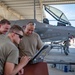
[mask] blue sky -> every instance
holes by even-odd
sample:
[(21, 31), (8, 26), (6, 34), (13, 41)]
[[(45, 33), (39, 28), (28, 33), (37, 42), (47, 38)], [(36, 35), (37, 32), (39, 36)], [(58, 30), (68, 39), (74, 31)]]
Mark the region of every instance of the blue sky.
[[(60, 10), (65, 14), (69, 21), (70, 21), (71, 25), (75, 27), (75, 4), (65, 4), (61, 5), (50, 5)], [(54, 21), (51, 21), (51, 20), (54, 20), (50, 15), (46, 13), (47, 18), (50, 20), (50, 23), (51, 24), (52, 24), (57, 25), (56, 24), (56, 20), (55, 23), (55, 24), (54, 24), (54, 22)]]

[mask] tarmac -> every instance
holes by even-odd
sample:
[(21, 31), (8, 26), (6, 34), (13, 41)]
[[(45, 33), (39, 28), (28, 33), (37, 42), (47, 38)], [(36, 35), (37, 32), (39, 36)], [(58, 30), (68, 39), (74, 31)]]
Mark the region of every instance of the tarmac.
[[(44, 58), (44, 62), (49, 61), (53, 61), (54, 62), (59, 61), (60, 62), (61, 60), (67, 62), (74, 62), (75, 64), (75, 45), (71, 46), (70, 45), (69, 51), (70, 51), (69, 55), (65, 55), (63, 50), (61, 49), (51, 49), (50, 51), (48, 47), (48, 51), (45, 57)], [(51, 67), (54, 65), (50, 63), (46, 64), (48, 65), (48, 69), (49, 75), (75, 75), (75, 65), (71, 65), (70, 64), (71, 68), (72, 71), (64, 72), (64, 70), (60, 70), (62, 69), (55, 67)], [(58, 64), (60, 65), (62, 64)]]

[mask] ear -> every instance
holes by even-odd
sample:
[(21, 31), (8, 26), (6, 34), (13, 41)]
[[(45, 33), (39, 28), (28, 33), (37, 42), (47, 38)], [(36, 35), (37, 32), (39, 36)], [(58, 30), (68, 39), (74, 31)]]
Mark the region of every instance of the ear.
[(15, 35), (15, 33), (11, 33), (12, 37), (16, 36)]

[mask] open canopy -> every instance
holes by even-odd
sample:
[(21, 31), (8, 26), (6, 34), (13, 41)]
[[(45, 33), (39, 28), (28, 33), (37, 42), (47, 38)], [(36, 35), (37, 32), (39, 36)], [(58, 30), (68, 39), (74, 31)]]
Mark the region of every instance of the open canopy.
[(65, 24), (71, 25), (69, 21), (63, 12), (58, 9), (48, 5), (49, 6), (44, 5), (46, 11), (53, 17), (58, 21)]

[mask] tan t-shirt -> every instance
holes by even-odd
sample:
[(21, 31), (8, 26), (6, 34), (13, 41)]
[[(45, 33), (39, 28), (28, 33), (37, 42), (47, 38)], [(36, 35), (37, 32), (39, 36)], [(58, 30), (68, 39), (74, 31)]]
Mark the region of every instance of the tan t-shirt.
[(43, 46), (43, 43), (38, 34), (34, 32), (35, 33), (33, 33), (30, 35), (29, 36), (25, 35), (24, 36), (21, 41), (19, 45), (20, 51), (19, 50), (20, 54), (19, 52), (20, 56), (28, 55), (26, 56), (32, 56), (30, 57), (35, 56), (33, 55), (37, 52), (35, 51), (38, 50)]
[(4, 35), (0, 35), (0, 75), (3, 75), (4, 66), (5, 62), (10, 62), (15, 64), (19, 64), (18, 63), (19, 52), (17, 48), (9, 39), (10, 38), (5, 37)]

